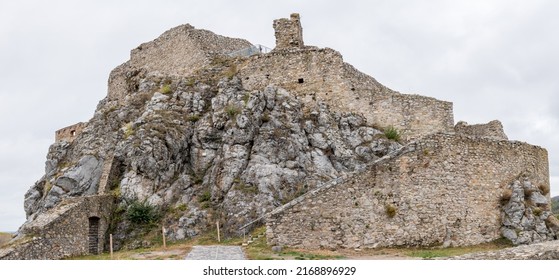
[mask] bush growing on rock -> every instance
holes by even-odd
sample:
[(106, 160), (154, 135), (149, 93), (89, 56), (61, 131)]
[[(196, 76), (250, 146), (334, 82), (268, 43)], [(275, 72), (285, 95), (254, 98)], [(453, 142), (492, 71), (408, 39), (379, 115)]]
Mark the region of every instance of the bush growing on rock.
[(399, 141), (400, 139), (400, 135), (397, 129), (392, 126), (390, 126), (385, 129), (384, 128), (384, 133), (387, 138), (392, 140)]
[(159, 218), (159, 214), (157, 208), (151, 205), (145, 201), (144, 202), (134, 201), (129, 206), (126, 213), (126, 219), (135, 224), (144, 225), (151, 224), (157, 222)]

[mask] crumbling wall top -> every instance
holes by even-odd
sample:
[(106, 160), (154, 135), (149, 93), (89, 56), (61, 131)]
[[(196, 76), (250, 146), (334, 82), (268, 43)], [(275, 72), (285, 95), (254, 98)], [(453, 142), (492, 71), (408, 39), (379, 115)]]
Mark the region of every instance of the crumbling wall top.
[(76, 124), (60, 129), (55, 132), (55, 142), (64, 141), (70, 142), (74, 141), (83, 130), (87, 124), (86, 122), (81, 122)]
[(503, 126), (500, 121), (494, 120), (486, 124), (482, 124), (468, 125), (468, 123), (461, 121), (456, 124), (455, 129), (456, 133), (468, 136), (480, 138), (488, 138), (498, 140), (508, 140), (508, 138), (504, 131)]
[(303, 48), (304, 46), (302, 31), (299, 14), (295, 13), (290, 14), (290, 19), (283, 18), (274, 20), (273, 25), (275, 32), (276, 41), (276, 45), (275, 50), (283, 49), (296, 48)]

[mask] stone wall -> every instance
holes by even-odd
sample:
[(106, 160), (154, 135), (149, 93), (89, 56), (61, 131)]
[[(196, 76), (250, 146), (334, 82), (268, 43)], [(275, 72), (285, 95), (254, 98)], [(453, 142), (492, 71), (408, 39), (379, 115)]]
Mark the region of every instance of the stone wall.
[(412, 140), (431, 133), (438, 132), (451, 132), (454, 124), (453, 111), (453, 107), (452, 103), (438, 100), (434, 98), (417, 95), (413, 95), (394, 93), (380, 93), (372, 96), (372, 107), (371, 111), (373, 123), (381, 127), (389, 125), (398, 129), (401, 135), (404, 140)]
[(55, 132), (55, 142), (64, 141), (71, 142), (75, 140), (83, 130), (86, 127), (87, 123), (81, 122), (76, 124), (60, 129)]
[(102, 196), (95, 196), (79, 197), (68, 199), (62, 202), (55, 208), (51, 209), (40, 215), (34, 220), (25, 224), (20, 228), (18, 238), (10, 242), (7, 247), (0, 249), (0, 259), (16, 259), (20, 260), (37, 259), (59, 259), (72, 256), (84, 255), (89, 253), (89, 218), (94, 217), (99, 218), (99, 235), (97, 247), (100, 253), (104, 250), (105, 233), (107, 232), (113, 208), (113, 196), (106, 195)]
[(218, 55), (225, 55), (238, 50), (250, 47), (252, 44), (246, 40), (233, 38), (217, 35), (210, 31), (195, 28), (189, 24), (185, 24), (171, 29), (165, 32), (155, 40), (142, 44), (131, 51), (130, 60), (114, 69), (109, 76), (109, 84), (108, 95), (110, 99), (121, 99), (125, 98), (127, 92), (132, 92), (136, 89), (129, 88), (135, 84), (129, 82), (137, 74), (156, 73), (162, 76), (187, 76), (204, 67), (210, 64), (212, 59)]
[(290, 15), (290, 19), (277, 19), (273, 21), (273, 27), (275, 31), (276, 45), (275, 50), (290, 48), (300, 48), (304, 47), (301, 23), (299, 14), (294, 13)]
[(345, 62), (339, 52), (327, 48), (323, 49), (308, 47), (304, 49), (296, 49), (277, 51), (267, 54), (252, 56), (239, 66), (239, 75), (243, 82), (243, 87), (248, 90), (263, 90), (267, 85), (272, 84), (286, 89), (298, 95), (307, 103), (313, 103), (317, 100), (327, 103), (331, 110), (339, 112), (354, 112), (363, 115), (367, 120), (368, 124), (380, 127), (393, 126), (401, 132), (403, 140), (409, 140), (432, 133), (442, 131), (448, 132), (453, 130), (454, 125), (452, 103), (424, 96), (403, 94), (393, 91), (379, 83), (373, 78), (359, 71)]
[(465, 246), (488, 242), (500, 237), (500, 197), (507, 185), (521, 174), (529, 175), (533, 184), (549, 184), (547, 151), (542, 148), (519, 142), (495, 141), (452, 134), (438, 133), (408, 144), (402, 152), (387, 159), (383, 159), (366, 170), (341, 182), (306, 195), (289, 207), (274, 212), (267, 220), (267, 236), (269, 244), (301, 248), (369, 248), (399, 246)]
[(503, 126), (499, 120), (494, 120), (486, 124), (482, 124), (468, 125), (468, 123), (461, 121), (456, 124), (455, 129), (456, 133), (461, 134), (468, 136), (476, 137), (489, 138), (499, 140), (508, 140), (508, 138), (504, 131)]

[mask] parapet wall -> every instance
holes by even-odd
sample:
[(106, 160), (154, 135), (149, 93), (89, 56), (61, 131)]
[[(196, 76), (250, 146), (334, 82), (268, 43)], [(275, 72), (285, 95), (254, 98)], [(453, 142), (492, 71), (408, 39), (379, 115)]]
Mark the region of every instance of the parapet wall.
[[(114, 197), (109, 195), (70, 198), (62, 202), (56, 207), (40, 215), (34, 220), (23, 225), (19, 232), (21, 236), (19, 240), (14, 240), (12, 244), (5, 248), (0, 250), (0, 259), (15, 259), (19, 260), (42, 259), (59, 259), (72, 256), (89, 254), (91, 245), (96, 246), (98, 252), (103, 252), (104, 248), (105, 234), (108, 228), (113, 207)], [(98, 219), (98, 225), (97, 244), (90, 244), (91, 239), (90, 224), (90, 218)]]
[(86, 127), (87, 123), (81, 122), (76, 124), (60, 129), (55, 132), (55, 142), (64, 141), (71, 142), (75, 140), (83, 130)]
[(499, 199), (505, 187), (521, 174), (528, 174), (535, 184), (549, 184), (549, 175), (547, 153), (545, 149), (520, 142), (496, 141), (439, 133), (409, 144), (404, 153), (374, 165), (342, 183), (307, 196), (292, 207), (276, 213), (267, 220), (267, 236), (269, 244), (311, 249), (324, 248), (369, 248), (399, 246), (467, 246), (491, 241), (500, 237), (500, 208)]
[(398, 129), (405, 140), (410, 140), (436, 132), (451, 132), (454, 124), (453, 111), (453, 107), (452, 103), (438, 100), (434, 98), (417, 95), (413, 95), (392, 93), (375, 94), (372, 98), (372, 120), (375, 125), (384, 126), (390, 125)]
[(268, 54), (252, 56), (239, 66), (239, 75), (243, 82), (243, 87), (248, 90), (261, 90), (271, 84), (284, 88), (298, 95), (308, 103), (322, 101), (329, 105), (331, 110), (341, 112), (354, 112), (363, 115), (367, 120), (368, 124), (382, 127), (393, 126), (401, 131), (404, 140), (412, 139), (432, 133), (442, 131), (449, 132), (453, 130), (454, 122), (453, 118), (452, 103), (417, 95), (400, 94), (384, 86), (371, 77), (359, 71), (345, 62), (339, 52), (327, 48), (323, 49), (308, 47), (307, 48), (275, 51)]
[(454, 128), (457, 134), (460, 134), (468, 136), (483, 138), (488, 138), (498, 140), (508, 140), (508, 138), (504, 131), (503, 126), (500, 121), (494, 120), (486, 124), (481, 124), (469, 125), (463, 121), (458, 122)]

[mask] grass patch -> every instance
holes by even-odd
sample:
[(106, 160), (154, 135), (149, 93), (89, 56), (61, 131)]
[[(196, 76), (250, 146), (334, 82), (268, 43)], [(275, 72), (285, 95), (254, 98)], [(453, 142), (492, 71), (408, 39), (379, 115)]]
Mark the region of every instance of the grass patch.
[(129, 138), (130, 136), (134, 134), (133, 123), (129, 122), (124, 127), (124, 135), (125, 139)]
[(397, 212), (397, 207), (391, 204), (386, 204), (385, 207), (385, 212), (389, 218), (394, 218)]
[(234, 64), (230, 66), (225, 70), (224, 74), (228, 79), (232, 79), (238, 72), (238, 70), (235, 64)]
[(210, 190), (207, 190), (203, 192), (198, 198), (198, 202), (201, 203), (205, 202), (210, 201), (211, 197), (211, 193)]
[(462, 247), (436, 248), (430, 249), (411, 248), (405, 249), (401, 249), (409, 251), (405, 254), (412, 257), (427, 259), (445, 258), (467, 254), (472, 253), (503, 249), (508, 248), (513, 246), (509, 241), (502, 238), (489, 243), (486, 243), (472, 246)]
[(271, 246), (267, 245), (265, 236), (266, 226), (258, 227), (252, 232), (252, 236), (265, 235), (262, 237), (257, 239), (245, 248), (245, 253), (248, 259), (255, 260), (280, 260), (285, 259), (308, 260), (344, 259), (344, 257), (333, 252), (329, 251), (305, 251), (286, 248), (282, 252), (276, 253), (272, 251)]
[(510, 189), (504, 189), (500, 197), (500, 204), (503, 206), (507, 204), (510, 200), (512, 196), (512, 190)]
[(226, 114), (231, 118), (233, 118), (242, 111), (241, 110), (239, 107), (229, 104), (225, 109)]
[(384, 133), (387, 138), (395, 141), (399, 141), (401, 136), (400, 135), (399, 131), (395, 128), (392, 126), (390, 126), (384, 129)]
[(550, 187), (549, 186), (545, 184), (540, 184), (538, 188), (539, 188), (541, 193), (543, 194), (541, 195), (548, 195), (550, 191)]
[(196, 114), (191, 114), (193, 115), (189, 115), (187, 118), (188, 121), (193, 122), (197, 122), (200, 118), (200, 116)]
[(164, 85), (160, 88), (159, 92), (163, 94), (168, 94), (172, 93), (172, 89), (170, 84), (166, 84)]

